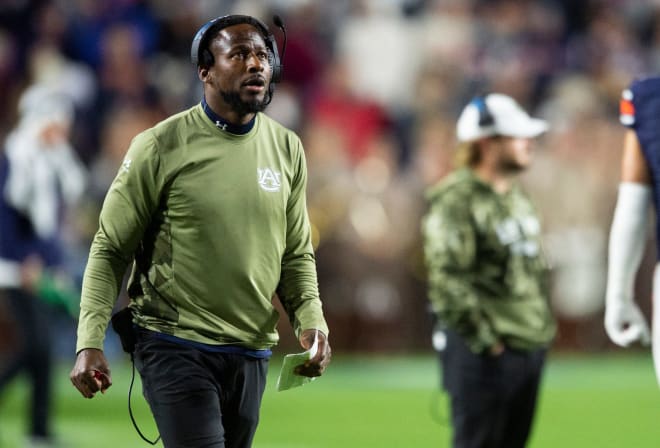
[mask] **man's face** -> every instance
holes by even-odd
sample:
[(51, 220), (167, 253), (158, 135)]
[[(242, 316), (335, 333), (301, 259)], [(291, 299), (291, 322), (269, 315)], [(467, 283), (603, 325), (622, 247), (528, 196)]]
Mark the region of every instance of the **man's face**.
[[(269, 61), (269, 53), (263, 37), (255, 27), (249, 24), (239, 24), (222, 29), (211, 42), (209, 48), (214, 57), (214, 65), (208, 68), (208, 73), (203, 80), (212, 90), (211, 94), (217, 94), (221, 96), (224, 103), (232, 112), (244, 115), (264, 110), (269, 100), (268, 86), (271, 78), (272, 70)], [(222, 115), (224, 111), (216, 111)]]
[(516, 173), (527, 169), (531, 163), (532, 159), (532, 151), (531, 153), (532, 140), (528, 138), (500, 137), (498, 139), (500, 155), (498, 164), (501, 171), (507, 173)]

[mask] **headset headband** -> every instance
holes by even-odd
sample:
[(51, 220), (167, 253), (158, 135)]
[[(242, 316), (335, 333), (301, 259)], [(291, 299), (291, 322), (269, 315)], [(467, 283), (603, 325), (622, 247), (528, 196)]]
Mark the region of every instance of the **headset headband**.
[(282, 68), (275, 38), (264, 23), (253, 17), (245, 15), (228, 15), (213, 19), (202, 26), (197, 32), (192, 42), (191, 51), (191, 62), (196, 66), (208, 66), (213, 64), (213, 55), (208, 49), (208, 44), (213, 35), (219, 31), (230, 26), (246, 23), (251, 25), (258, 29), (265, 41), (266, 45), (270, 52), (270, 59), (272, 70), (272, 76), (271, 83), (277, 83), (281, 80), (282, 72)]

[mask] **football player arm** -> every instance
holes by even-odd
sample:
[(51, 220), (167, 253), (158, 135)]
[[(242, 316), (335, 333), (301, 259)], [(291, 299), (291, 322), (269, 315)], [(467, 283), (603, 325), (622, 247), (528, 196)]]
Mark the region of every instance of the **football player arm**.
[(645, 249), (648, 215), (652, 195), (649, 170), (634, 130), (628, 130), (625, 136), (622, 163), (622, 170), (615, 211), (610, 232), (606, 297), (605, 326), (606, 331), (611, 340), (618, 345), (625, 347), (636, 341), (646, 344), (650, 341), (650, 333), (645, 319), (633, 298), (634, 281)]
[(622, 160), (621, 179), (621, 183), (636, 183), (648, 186), (651, 184), (651, 178), (648, 166), (635, 131), (629, 128), (625, 134), (624, 139)]

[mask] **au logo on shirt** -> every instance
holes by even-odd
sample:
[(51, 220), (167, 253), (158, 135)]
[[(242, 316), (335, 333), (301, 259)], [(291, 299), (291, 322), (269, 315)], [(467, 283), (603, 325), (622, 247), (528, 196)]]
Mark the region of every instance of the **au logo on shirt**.
[(271, 192), (275, 192), (279, 191), (281, 187), (281, 183), (280, 179), (281, 173), (270, 168), (257, 168), (258, 182), (261, 188), (266, 191)]
[(127, 172), (129, 171), (132, 161), (131, 159), (127, 158), (125, 158), (123, 162), (121, 167), (122, 171)]

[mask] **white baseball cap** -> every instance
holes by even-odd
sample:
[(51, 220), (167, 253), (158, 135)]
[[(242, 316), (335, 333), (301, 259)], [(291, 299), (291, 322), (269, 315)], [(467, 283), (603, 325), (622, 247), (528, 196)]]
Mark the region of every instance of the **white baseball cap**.
[(458, 120), (456, 130), (458, 140), (462, 142), (474, 141), (484, 137), (501, 136), (524, 138), (531, 138), (536, 137), (549, 129), (546, 121), (530, 117), (514, 99), (506, 95), (494, 93), (473, 99), (463, 110)]
[(74, 106), (71, 98), (62, 91), (49, 85), (43, 84), (34, 84), (26, 89), (21, 96), (18, 103), (18, 109), (21, 119), (21, 124), (30, 126), (34, 128), (39, 128), (50, 123), (56, 122), (61, 123), (71, 123), (74, 113)]

